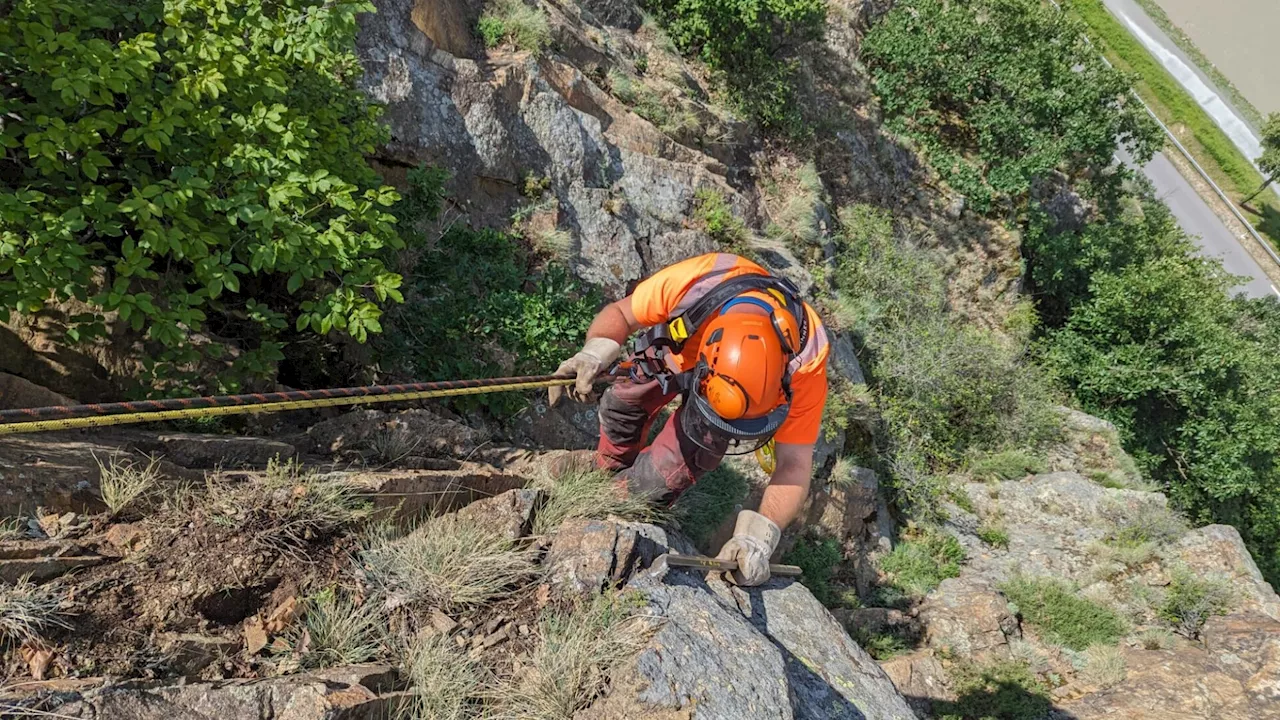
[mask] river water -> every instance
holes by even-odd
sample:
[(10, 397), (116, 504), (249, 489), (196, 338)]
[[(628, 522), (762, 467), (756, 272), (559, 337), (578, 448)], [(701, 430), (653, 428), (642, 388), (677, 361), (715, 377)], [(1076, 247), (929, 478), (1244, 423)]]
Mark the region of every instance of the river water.
[(1156, 0), (1173, 22), (1187, 34), (1218, 69), (1232, 81), (1245, 97), (1263, 113), (1280, 112), (1280, 76), (1277, 72), (1277, 44), (1280, 40), (1280, 0)]

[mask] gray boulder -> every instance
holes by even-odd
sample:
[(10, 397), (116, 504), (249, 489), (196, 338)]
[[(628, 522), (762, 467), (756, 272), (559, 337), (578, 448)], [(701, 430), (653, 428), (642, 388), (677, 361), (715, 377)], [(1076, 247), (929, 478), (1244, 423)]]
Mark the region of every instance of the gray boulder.
[(635, 577), (626, 587), (643, 592), (650, 603), (647, 611), (661, 626), (631, 666), (616, 681), (613, 693), (580, 716), (585, 720), (639, 717), (679, 717), (694, 720), (738, 720), (746, 718), (881, 720), (914, 719), (915, 715), (877, 663), (849, 637), (836, 619), (799, 583), (777, 579), (760, 588), (742, 589), (733, 587), (706, 573), (670, 568), (661, 559), (647, 572)]

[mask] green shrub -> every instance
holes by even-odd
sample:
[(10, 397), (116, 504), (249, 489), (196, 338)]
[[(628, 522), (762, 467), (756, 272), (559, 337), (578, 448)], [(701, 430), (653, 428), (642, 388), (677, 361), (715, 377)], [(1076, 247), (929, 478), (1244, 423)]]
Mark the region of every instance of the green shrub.
[(1186, 521), (1176, 512), (1162, 505), (1146, 504), (1132, 509), (1120, 507), (1104, 507), (1102, 511), (1108, 526), (1108, 531), (1104, 541), (1116, 547), (1133, 547), (1149, 544), (1160, 546), (1174, 542), (1183, 536), (1187, 530)]
[(1025, 353), (987, 331), (961, 323), (948, 311), (942, 265), (934, 256), (898, 238), (890, 215), (866, 205), (843, 209), (833, 281), (841, 296), (834, 313), (840, 325), (854, 331), (868, 374), (876, 393), (885, 431), (885, 446), (899, 503), (926, 518), (934, 514), (946, 485), (939, 477), (957, 469), (966, 457), (992, 452), (1016, 444), (1032, 448), (1055, 437), (1060, 421), (1052, 409), (1056, 400), (1050, 381), (1026, 358)]
[(908, 638), (901, 634), (890, 631), (876, 632), (869, 632), (864, 628), (855, 626), (849, 628), (850, 636), (877, 661), (884, 661), (908, 652), (916, 645), (915, 639)]
[(783, 563), (799, 566), (803, 571), (801, 581), (819, 601), (828, 606), (836, 605), (838, 598), (830, 586), (830, 578), (835, 568), (842, 561), (842, 554), (838, 543), (832, 538), (801, 537), (783, 558)]
[(1166, 590), (1164, 599), (1157, 611), (1161, 619), (1172, 626), (1175, 631), (1191, 639), (1197, 638), (1201, 630), (1211, 616), (1227, 614), (1235, 602), (1235, 595), (1229, 581), (1213, 578), (1199, 578), (1184, 570), (1174, 571), (1171, 583)]
[(508, 40), (519, 50), (528, 51), (536, 56), (541, 54), (551, 41), (551, 33), (546, 13), (539, 7), (527, 5), (521, 0), (490, 0), (478, 23), (477, 29), (486, 47), (493, 48)]
[(970, 474), (974, 479), (1007, 481), (1021, 479), (1027, 476), (1043, 473), (1048, 469), (1042, 455), (1023, 449), (1014, 449), (984, 454), (970, 461), (968, 469)]
[(695, 194), (696, 205), (693, 216), (702, 224), (704, 229), (711, 238), (725, 248), (732, 248), (747, 240), (748, 231), (742, 219), (738, 217), (722, 193), (712, 188), (698, 188)]
[(1063, 582), (1047, 578), (1033, 578), (1019, 577), (1002, 585), (1000, 590), (1018, 609), (1024, 621), (1036, 627), (1049, 641), (1077, 651), (1082, 651), (1095, 644), (1113, 644), (1126, 634), (1126, 626), (1116, 613), (1103, 605), (1081, 597)]
[(707, 546), (714, 533), (746, 498), (750, 489), (748, 478), (737, 470), (727, 464), (723, 464), (699, 479), (695, 485), (680, 496), (672, 508), (672, 515), (681, 530), (700, 548), (710, 551), (716, 550)]
[[(380, 329), (381, 304), (400, 300), (400, 279), (378, 259), (384, 250), (402, 246), (387, 208), (398, 199), (395, 190), (382, 185), (364, 160), (386, 137), (376, 110), (356, 88), (361, 68), (352, 50), (357, 14), (374, 8), (366, 2), (192, 0), (177, 4), (15, 0), (0, 18), (0, 75), (9, 79), (0, 108), (6, 167), (0, 186), (0, 315), (37, 310), (49, 303), (73, 299), (88, 303), (88, 311), (71, 319), (67, 339), (84, 343), (107, 332), (108, 315), (145, 337), (144, 377), (163, 392), (234, 389), (246, 380), (272, 378), (290, 331), (347, 335), (361, 342)], [(214, 375), (195, 366), (205, 360), (229, 363), (229, 369)]]
[(1142, 162), (1159, 148), (1159, 131), (1138, 103), (1128, 101), (1129, 79), (1107, 66), (1086, 42), (1082, 25), (1038, 0), (980, 0), (958, 4), (941, 0), (905, 0), (871, 28), (862, 47), (891, 126), (918, 141), (937, 170), (981, 212), (1010, 201), (1020, 205), (1028, 199), (1035, 184), (1062, 169), (1072, 177), (1093, 174), (1111, 165), (1117, 149), (1123, 144)]
[(1052, 709), (1047, 687), (1024, 663), (1012, 660), (1005, 660), (986, 665), (967, 663), (957, 664), (950, 673), (953, 687), (958, 699), (953, 702), (933, 702), (933, 715), (943, 720), (1043, 720)]
[(960, 574), (960, 565), (965, 561), (965, 551), (956, 538), (940, 530), (926, 529), (916, 536), (899, 543), (890, 554), (882, 558), (879, 563), (881, 570), (888, 575), (890, 585), (912, 596), (922, 597), (935, 588), (945, 579), (956, 577)]
[(744, 114), (754, 118), (767, 129), (797, 135), (804, 131), (796, 103), (794, 66), (788, 58), (799, 45), (822, 36), (826, 15), (826, 0), (647, 0), (646, 4), (657, 16), (681, 51), (699, 56), (720, 79)]
[[(422, 253), (405, 286), (406, 303), (389, 314), (388, 322), (395, 330), (377, 341), (384, 368), (425, 381), (549, 372), (579, 344), (600, 302), (599, 294), (575, 280), (565, 268), (554, 264), (539, 268), (536, 257), (509, 235), (493, 230), (480, 230), (454, 225)], [(405, 228), (414, 228), (436, 216), (442, 194), (440, 172), (426, 168), (410, 172), (403, 221)], [(500, 393), (458, 403), (465, 408), (479, 403), (505, 415), (523, 407), (523, 397)]]

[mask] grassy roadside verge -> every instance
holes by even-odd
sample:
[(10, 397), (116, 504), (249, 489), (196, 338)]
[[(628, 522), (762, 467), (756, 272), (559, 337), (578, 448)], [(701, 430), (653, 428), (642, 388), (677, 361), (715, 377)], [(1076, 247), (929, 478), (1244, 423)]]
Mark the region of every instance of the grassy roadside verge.
[[(1135, 89), (1162, 121), (1166, 123), (1211, 177), (1236, 202), (1253, 192), (1262, 181), (1261, 175), (1198, 104), (1105, 7), (1100, 0), (1066, 0), (1065, 6), (1085, 22), (1093, 40), (1112, 64), (1135, 77)], [(1280, 201), (1271, 194), (1264, 194), (1254, 201), (1256, 213), (1242, 207), (1242, 212), (1271, 243), (1273, 247), (1280, 247)]]
[(1218, 90), (1225, 94), (1228, 102), (1243, 115), (1245, 120), (1256, 129), (1262, 126), (1266, 120), (1262, 114), (1217, 67), (1199, 48), (1192, 39), (1173, 22), (1156, 0), (1134, 0), (1157, 26), (1189, 57), (1199, 70), (1209, 77)]

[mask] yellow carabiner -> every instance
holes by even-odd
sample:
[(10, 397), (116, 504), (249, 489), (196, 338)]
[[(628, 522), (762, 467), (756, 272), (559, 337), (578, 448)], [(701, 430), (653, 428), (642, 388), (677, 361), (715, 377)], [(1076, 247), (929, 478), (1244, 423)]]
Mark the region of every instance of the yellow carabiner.
[(772, 475), (776, 468), (776, 449), (775, 440), (771, 438), (767, 443), (756, 449), (755, 456), (762, 470), (768, 475)]

